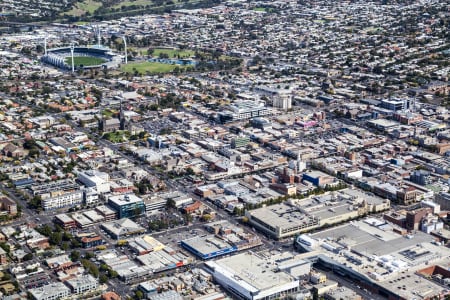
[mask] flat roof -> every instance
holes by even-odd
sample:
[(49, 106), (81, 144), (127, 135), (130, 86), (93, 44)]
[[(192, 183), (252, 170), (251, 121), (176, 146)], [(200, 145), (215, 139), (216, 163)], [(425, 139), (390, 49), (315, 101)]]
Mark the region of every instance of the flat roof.
[(295, 279), (286, 273), (282, 272), (276, 272), (272, 265), (271, 261), (258, 256), (250, 252), (246, 252), (244, 253), (217, 260), (213, 262), (207, 262), (206, 264), (213, 266), (216, 271), (225, 274), (227, 277), (231, 277), (247, 288), (247, 290), (255, 292), (262, 290), (266, 290), (295, 281)]
[(387, 280), (382, 283), (382, 286), (389, 290), (401, 298), (406, 299), (430, 299), (444, 292), (444, 290), (449, 290), (444, 287), (413, 272), (408, 272), (389, 280)]
[(353, 250), (364, 254), (368, 256), (373, 255), (379, 256), (388, 255), (416, 245), (417, 244), (431, 241), (432, 237), (422, 232), (416, 232), (412, 238), (408, 238), (395, 233), (392, 231), (385, 231), (374, 226), (372, 226), (364, 222), (351, 222), (353, 223), (337, 227), (311, 235), (314, 239), (333, 240), (339, 240), (340, 244), (350, 246)]
[(305, 222), (309, 222), (313, 217), (302, 212), (299, 208), (288, 205), (284, 203), (280, 203), (282, 204), (278, 204), (253, 210), (248, 213), (252, 216), (256, 218), (271, 226), (281, 228), (289, 228), (301, 224)]
[(47, 299), (50, 297), (60, 295), (60, 293), (65, 292), (69, 295), (71, 293), (69, 288), (62, 283), (60, 282), (53, 282), (51, 283), (38, 288), (31, 289), (27, 292), (30, 292), (34, 298), (38, 300), (43, 299)]
[(72, 279), (70, 279), (66, 281), (71, 287), (75, 289), (78, 287), (80, 287), (94, 283), (97, 283), (97, 279), (95, 279), (92, 275), (88, 274), (86, 274), (84, 275), (78, 276)]
[(133, 194), (126, 194), (122, 195), (117, 195), (109, 197), (108, 201), (120, 206), (134, 203), (143, 202), (143, 200), (135, 195)]
[(93, 223), (92, 220), (88, 219), (87, 217), (80, 213), (73, 213), (72, 216), (74, 220), (83, 226), (90, 225), (94, 224)]
[(59, 214), (54, 217), (64, 223), (70, 223), (75, 221), (71, 218), (71, 217), (66, 214)]
[(62, 255), (46, 259), (46, 264), (51, 268), (53, 268), (63, 264), (71, 262), (71, 261), (68, 255), (64, 254), (65, 255)]
[(375, 125), (378, 125), (384, 127), (390, 127), (399, 125), (399, 123), (391, 120), (383, 119), (375, 119), (377, 120), (372, 120), (368, 122)]
[(88, 219), (92, 220), (92, 222), (96, 223), (104, 220), (104, 217), (97, 212), (98, 211), (93, 210), (89, 210), (84, 212), (83, 211), (83, 215), (87, 217)]
[(97, 206), (95, 209), (104, 215), (107, 215), (116, 214), (116, 211), (105, 205), (99, 205), (101, 206)]
[(206, 235), (204, 236), (198, 236), (188, 239), (182, 240), (183, 243), (192, 248), (198, 252), (202, 255), (207, 255), (214, 252), (233, 247), (232, 245), (225, 241), (217, 238), (213, 235)]
[(187, 261), (188, 257), (180, 253), (177, 253), (172, 255), (163, 250), (161, 251), (153, 252), (146, 254), (138, 256), (137, 260), (144, 265), (150, 268), (155, 272), (160, 271), (166, 268), (175, 268), (177, 263)]
[(145, 232), (145, 228), (144, 228), (138, 224), (127, 218), (123, 218), (123, 219), (111, 221), (112, 222), (103, 223), (101, 226), (108, 231), (113, 234), (117, 236), (134, 234), (140, 232)]

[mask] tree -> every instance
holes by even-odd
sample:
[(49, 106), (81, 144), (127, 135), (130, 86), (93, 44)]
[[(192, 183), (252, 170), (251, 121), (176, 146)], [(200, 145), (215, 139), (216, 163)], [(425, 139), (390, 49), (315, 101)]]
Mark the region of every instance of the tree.
[(109, 270), (108, 273), (110, 278), (114, 278), (118, 277), (118, 273), (117, 272), (113, 270)]
[(72, 238), (71, 240), (71, 244), (72, 248), (79, 248), (81, 245), (79, 241), (75, 238)]
[(38, 53), (42, 53), (44, 51), (44, 47), (42, 45), (38, 44), (37, 46), (36, 44), (36, 49), (34, 50)]
[(67, 251), (70, 249), (70, 244), (67, 242), (63, 242), (60, 247), (61, 247), (62, 250)]
[(53, 233), (53, 229), (47, 224), (43, 225), (37, 228), (36, 230), (43, 235), (47, 237), (48, 237)]
[(62, 241), (62, 233), (60, 232), (54, 232), (50, 235), (49, 240), (50, 244), (55, 245), (60, 245)]
[(206, 214), (202, 215), (201, 219), (206, 222), (210, 221), (212, 218), (213, 217), (209, 214)]
[(99, 270), (97, 266), (94, 263), (87, 259), (82, 259), (81, 262), (83, 266), (92, 276), (97, 277), (99, 276)]
[(29, 202), (30, 209), (31, 208), (37, 209), (41, 208), (42, 199), (41, 198), (39, 195), (37, 195), (33, 197)]
[(189, 175), (195, 175), (195, 174), (194, 170), (190, 167), (189, 166), (186, 170), (186, 174)]
[(192, 214), (187, 213), (184, 218), (185, 218), (185, 222), (188, 223), (192, 222), (193, 221), (193, 217)]
[(69, 232), (65, 231), (63, 231), (63, 235), (62, 237), (64, 241), (71, 241), (73, 237), (72, 236)]
[(245, 210), (241, 208), (237, 207), (235, 207), (233, 211), (234, 214), (238, 216), (243, 216), (245, 212)]
[(0, 243), (0, 248), (2, 248), (8, 255), (10, 252), (10, 245), (6, 243)]
[(100, 284), (104, 284), (108, 282), (108, 278), (105, 274), (101, 274), (99, 278), (99, 282)]
[(143, 299), (144, 297), (144, 295), (142, 291), (138, 290), (136, 290), (135, 293), (136, 298), (139, 299)]
[(161, 52), (159, 55), (159, 58), (164, 59), (169, 59), (169, 55), (166, 53)]
[(2, 281), (7, 281), (11, 280), (11, 275), (8, 273), (4, 273), (3, 277), (2, 278), (1, 277)]
[(166, 203), (166, 206), (169, 208), (176, 208), (174, 209), (178, 208), (176, 206), (176, 202), (172, 199), (168, 199)]
[(33, 259), (33, 254), (31, 253), (26, 254), (23, 258), (23, 261), (28, 261)]
[(36, 144), (35, 140), (31, 139), (29, 139), (25, 141), (23, 145), (24, 148), (30, 150), (34, 148), (37, 148), (37, 144)]
[(75, 250), (73, 250), (70, 255), (71, 260), (74, 262), (79, 260), (80, 256), (80, 252)]

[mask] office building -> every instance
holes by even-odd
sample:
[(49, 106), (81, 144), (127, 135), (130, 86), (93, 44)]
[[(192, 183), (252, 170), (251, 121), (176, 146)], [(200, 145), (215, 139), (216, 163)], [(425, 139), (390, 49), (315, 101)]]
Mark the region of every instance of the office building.
[(395, 112), (405, 110), (412, 108), (413, 103), (412, 99), (386, 99), (381, 101), (381, 107)]
[(127, 194), (123, 195), (111, 196), (108, 200), (108, 205), (113, 209), (117, 211), (119, 219), (124, 218), (132, 218), (140, 216), (145, 213), (145, 205), (143, 200), (133, 194)]
[(167, 203), (167, 200), (163, 198), (157, 197), (153, 197), (155, 198), (152, 198), (144, 200), (145, 208), (146, 213), (148, 214), (159, 210), (164, 209)]
[(427, 185), (432, 183), (432, 178), (429, 171), (423, 170), (415, 170), (410, 176), (410, 181), (412, 181), (414, 183), (421, 185)]
[(98, 193), (105, 193), (110, 191), (109, 176), (109, 174), (103, 172), (91, 170), (88, 171), (80, 172), (79, 171), (77, 179), (84, 185), (89, 188), (95, 188)]

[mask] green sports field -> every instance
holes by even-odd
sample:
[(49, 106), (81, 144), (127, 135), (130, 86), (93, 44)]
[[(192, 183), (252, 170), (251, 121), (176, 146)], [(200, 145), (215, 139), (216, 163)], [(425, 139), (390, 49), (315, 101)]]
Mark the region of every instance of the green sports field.
[[(101, 64), (106, 62), (106, 60), (101, 58), (96, 57), (74, 56), (74, 65), (77, 66), (81, 66), (79, 65), (86, 66), (90, 66), (101, 65)], [(71, 57), (66, 57), (66, 63), (70, 66), (72, 62), (71, 61)]]
[[(159, 57), (161, 53), (167, 54), (169, 58), (178, 58), (176, 57), (184, 58), (188, 58), (194, 55), (196, 51), (190, 50), (171, 49), (159, 48), (155, 48), (152, 53), (152, 56), (155, 57)], [(147, 54), (148, 56), (148, 51)]]

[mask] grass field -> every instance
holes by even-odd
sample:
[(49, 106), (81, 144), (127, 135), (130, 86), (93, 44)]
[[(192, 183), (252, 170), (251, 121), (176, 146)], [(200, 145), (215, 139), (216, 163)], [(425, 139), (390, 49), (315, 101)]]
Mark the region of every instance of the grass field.
[(77, 3), (74, 8), (67, 12), (68, 15), (77, 16), (81, 16), (88, 12), (91, 14), (95, 12), (95, 10), (96, 10), (102, 6), (102, 4), (100, 1), (90, 0), (85, 0)]
[[(123, 5), (125, 7), (133, 5), (138, 6), (142, 6), (151, 5), (154, 3), (150, 0), (134, 0), (128, 1), (130, 0), (124, 0), (126, 1), (121, 1), (121, 2), (113, 6), (112, 7), (116, 9), (120, 9)], [(176, 2), (175, 0), (174, 2)]]
[(262, 7), (256, 7), (252, 10), (256, 11), (261, 12), (266, 12), (266, 8)]
[(182, 66), (176, 65), (166, 64), (155, 62), (136, 62), (134, 63), (132, 62), (125, 65), (122, 65), (121, 70), (128, 73), (135, 73), (136, 70), (139, 74), (145, 74), (148, 72), (153, 74), (158, 73), (167, 73), (171, 72), (177, 67), (182, 68)]
[[(196, 53), (192, 50), (187, 50), (171, 49), (155, 48), (152, 54), (153, 57), (159, 57), (160, 54), (163, 53), (168, 55), (170, 59), (171, 58), (178, 58), (178, 56), (181, 58), (187, 58), (192, 56)], [(148, 55), (148, 52), (145, 53)]]
[[(105, 62), (106, 62), (106, 60), (101, 58), (95, 57), (75, 56), (74, 57), (74, 65), (77, 66), (83, 65), (84, 66), (92, 66), (99, 65)], [(66, 57), (66, 63), (69, 65), (71, 65), (71, 57)]]
[(102, 138), (103, 138), (113, 143), (119, 143), (127, 141), (130, 135), (131, 134), (127, 131), (122, 131), (118, 130), (120, 131), (111, 132), (103, 134)]
[(253, 11), (262, 12), (270, 13), (275, 12), (274, 8), (270, 7), (257, 7), (253, 8)]
[(115, 113), (116, 115), (116, 112), (114, 111), (108, 110), (110, 109), (106, 109), (102, 111), (102, 115), (107, 117), (112, 118)]

